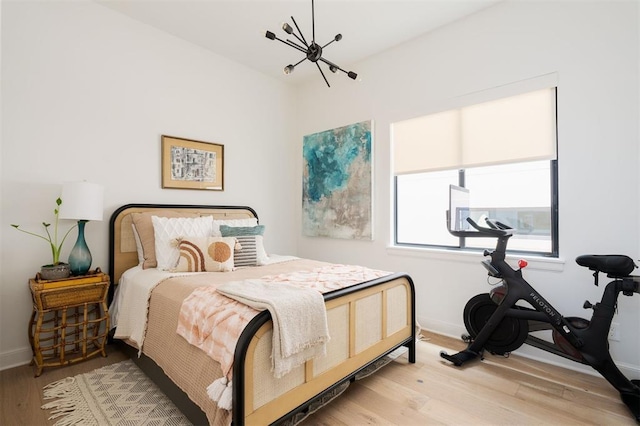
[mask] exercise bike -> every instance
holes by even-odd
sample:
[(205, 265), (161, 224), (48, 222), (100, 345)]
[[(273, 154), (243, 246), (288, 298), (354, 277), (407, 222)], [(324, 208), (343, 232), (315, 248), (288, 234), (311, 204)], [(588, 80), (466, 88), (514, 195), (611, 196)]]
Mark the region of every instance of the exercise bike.
[[(570, 360), (591, 366), (619, 391), (622, 401), (628, 406), (636, 420), (640, 423), (640, 380), (628, 380), (614, 363), (609, 352), (608, 338), (610, 326), (615, 312), (619, 293), (629, 297), (639, 292), (640, 276), (629, 276), (636, 266), (631, 258), (621, 255), (583, 255), (575, 259), (577, 263), (593, 271), (596, 287), (599, 273), (604, 273), (613, 280), (607, 284), (600, 302), (593, 305), (587, 301), (582, 305), (586, 309), (594, 309), (591, 320), (575, 317), (564, 317), (522, 277), (522, 269), (527, 263), (520, 260), (517, 271), (504, 261), (508, 241), (515, 231), (500, 221), (485, 219), (488, 227), (480, 226), (470, 218), (465, 219), (475, 230), (448, 231), (453, 235), (468, 237), (497, 237), (496, 249), (492, 251), (485, 250), (484, 255), (491, 258), (481, 261), (489, 276), (502, 280), (491, 292), (477, 295), (470, 299), (464, 309), (464, 323), (469, 335), (462, 338), (468, 343), (467, 349), (452, 355), (441, 351), (440, 356), (458, 367), (477, 358), (482, 358), (485, 350), (493, 354), (507, 356), (525, 343)], [(533, 336), (529, 333), (552, 329), (553, 342)], [(527, 301), (531, 307), (515, 305), (519, 301)]]

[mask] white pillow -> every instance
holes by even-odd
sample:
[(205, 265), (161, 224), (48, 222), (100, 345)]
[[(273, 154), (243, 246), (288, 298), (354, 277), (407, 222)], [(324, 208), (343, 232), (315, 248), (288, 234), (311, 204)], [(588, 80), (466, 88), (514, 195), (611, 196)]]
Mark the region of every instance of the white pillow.
[(179, 249), (173, 240), (177, 238), (186, 236), (197, 237), (205, 237), (210, 236), (212, 232), (213, 222), (212, 216), (206, 216), (193, 218), (185, 217), (172, 218), (152, 216), (152, 220), (154, 231), (155, 247), (157, 263), (157, 269), (164, 270), (169, 270), (176, 267), (179, 259)]
[(249, 218), (247, 219), (240, 219), (218, 220), (213, 220), (213, 228), (211, 236), (215, 236), (219, 237), (222, 236), (220, 229), (220, 225), (225, 225), (233, 227), (252, 227), (258, 225), (258, 221), (257, 218)]

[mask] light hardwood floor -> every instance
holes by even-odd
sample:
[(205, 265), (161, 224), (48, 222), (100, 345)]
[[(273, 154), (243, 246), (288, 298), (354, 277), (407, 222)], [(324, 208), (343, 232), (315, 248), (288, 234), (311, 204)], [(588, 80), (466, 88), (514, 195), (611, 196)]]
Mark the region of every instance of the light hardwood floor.
[(325, 409), (311, 415), (305, 425), (544, 425), (636, 425), (635, 421), (619, 397), (619, 393), (601, 377), (573, 371), (513, 355), (509, 358), (487, 355), (483, 361), (470, 363), (462, 367), (454, 367), (439, 356), (441, 349), (453, 354), (466, 346), (463, 341), (424, 332), (426, 339), (418, 344), (417, 362), (413, 365), (403, 356), (373, 375), (352, 384), (342, 396)]
[[(491, 425), (632, 425), (636, 424), (615, 390), (601, 377), (584, 374), (515, 356), (508, 358), (487, 355), (484, 361), (472, 363), (462, 368), (453, 367), (439, 357), (440, 350), (456, 351), (465, 347), (461, 341), (425, 332), (426, 340), (418, 343), (417, 364), (408, 364), (406, 356), (402, 356), (373, 375), (352, 384), (342, 396), (304, 421), (304, 425)], [(83, 373), (127, 358), (116, 348), (110, 345), (108, 358), (100, 357), (67, 367), (46, 369), (40, 377), (33, 378), (33, 366), (22, 366), (0, 372), (0, 425), (52, 425), (42, 409), (42, 386), (59, 379)]]

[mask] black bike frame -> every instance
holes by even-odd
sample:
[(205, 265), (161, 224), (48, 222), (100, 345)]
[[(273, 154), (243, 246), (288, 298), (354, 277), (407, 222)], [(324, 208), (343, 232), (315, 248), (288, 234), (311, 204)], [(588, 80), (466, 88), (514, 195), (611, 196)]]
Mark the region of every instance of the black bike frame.
[[(631, 278), (614, 280), (607, 285), (600, 302), (593, 306), (593, 313), (589, 326), (585, 328), (576, 328), (568, 321), (522, 277), (522, 271), (513, 269), (505, 260), (507, 242), (511, 235), (507, 233), (499, 237), (495, 251), (486, 254), (491, 256), (490, 266), (496, 269), (505, 283), (506, 294), (495, 311), (470, 344), (467, 350), (480, 354), (485, 344), (504, 317), (547, 323), (581, 353), (582, 359), (574, 357), (564, 352), (554, 344), (532, 336), (528, 336), (526, 343), (566, 358), (592, 366), (610, 383), (620, 391), (634, 392), (636, 388), (617, 367), (611, 358), (608, 347), (608, 333), (617, 304), (619, 292), (638, 292), (638, 283)], [(516, 303), (521, 300), (527, 301), (534, 309), (516, 307)], [(543, 330), (549, 328), (539, 328), (535, 330)]]

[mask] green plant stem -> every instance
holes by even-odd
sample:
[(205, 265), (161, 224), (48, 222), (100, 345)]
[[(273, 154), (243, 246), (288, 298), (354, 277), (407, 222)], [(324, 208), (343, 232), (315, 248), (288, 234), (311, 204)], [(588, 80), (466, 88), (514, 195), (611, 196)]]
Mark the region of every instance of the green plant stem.
[[(54, 265), (58, 263), (59, 263), (59, 253), (57, 249), (57, 241), (53, 241), (51, 237), (51, 235), (49, 231), (48, 226), (47, 227), (43, 221), (43, 225), (45, 229), (46, 235), (47, 233), (49, 243), (51, 247), (52, 252), (53, 262)], [(57, 238), (57, 219), (56, 221), (55, 232), (54, 234)]]
[(50, 243), (51, 243), (50, 238), (48, 239), (45, 237), (41, 235), (28, 231), (21, 229), (16, 225), (12, 225), (14, 228), (21, 232), (37, 237), (42, 239)]
[[(15, 229), (19, 231), (36, 237), (44, 240), (48, 242), (51, 248), (52, 252), (53, 264), (59, 263), (59, 260), (61, 249), (67, 237), (72, 230), (78, 226), (75, 224), (66, 232), (60, 244), (56, 246), (57, 242), (56, 240), (55, 245), (48, 230), (48, 227), (45, 226), (45, 230), (49, 238), (47, 238), (42, 235), (36, 233), (21, 229), (18, 225), (12, 225)], [(54, 234), (57, 235), (57, 232)]]

